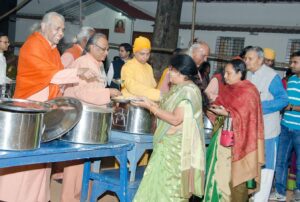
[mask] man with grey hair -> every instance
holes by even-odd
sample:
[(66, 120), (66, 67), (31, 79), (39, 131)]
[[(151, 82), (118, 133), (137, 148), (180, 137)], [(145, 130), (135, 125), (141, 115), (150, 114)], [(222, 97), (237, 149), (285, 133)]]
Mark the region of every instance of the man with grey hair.
[[(84, 79), (80, 79), (78, 85), (74, 86), (70, 86), (65, 89), (64, 96), (74, 97), (86, 103), (90, 103), (94, 105), (102, 106), (110, 102), (110, 97), (121, 95), (120, 91), (114, 88), (105, 88), (107, 84), (106, 75), (104, 69), (103, 62), (107, 56), (109, 48), (109, 44), (105, 35), (100, 33), (96, 33), (88, 41), (85, 49), (86, 53), (82, 56), (81, 56), (72, 63), (70, 67), (74, 69), (83, 68), (87, 68), (97, 72), (97, 78), (88, 80)], [(64, 168), (61, 202), (80, 201), (82, 179), (83, 169), (83, 164), (78, 164), (78, 160), (75, 163)]]
[[(95, 77), (95, 72), (83, 70), (69, 69), (64, 69), (60, 59), (60, 55), (56, 47), (64, 35), (64, 17), (55, 12), (49, 12), (43, 17), (39, 31), (32, 33), (27, 39), (20, 50), (18, 64), (18, 68), (14, 98), (26, 99), (43, 102), (61, 95), (60, 85), (70, 83), (78, 83), (80, 76), (87, 79)], [(34, 165), (22, 166), (11, 168), (6, 168), (0, 169), (0, 201), (19, 202), (45, 202), (49, 201), (50, 197), (49, 189), (51, 168), (48, 167), (48, 164), (36, 164)]]
[(83, 26), (80, 31), (75, 38), (73, 46), (66, 50), (61, 57), (62, 62), (65, 68), (70, 67), (70, 66), (77, 58), (81, 56), (86, 44), (89, 39), (95, 32), (94, 28), (87, 26)]
[(260, 93), (260, 98), (261, 98), (263, 114), (264, 124), (264, 132), (265, 142), (264, 146), (265, 150), (265, 158), (266, 162), (261, 171), (261, 175), (260, 190), (254, 194), (253, 198), (255, 202), (267, 202), (269, 198), (273, 180), (277, 154), (278, 137), (280, 133), (280, 112), (284, 107), (288, 105), (288, 97), (286, 92), (283, 86), (280, 78), (278, 74), (272, 69), (264, 64), (264, 53), (262, 47), (254, 47), (247, 50), (246, 54), (244, 59), (248, 70), (247, 75), (247, 79), (253, 83), (257, 88)]
[(200, 41), (196, 40), (190, 47), (188, 50), (188, 55), (190, 55), (195, 63), (198, 69), (198, 74), (194, 77), (196, 77), (194, 81), (196, 84), (202, 91), (205, 90), (203, 85), (202, 84), (202, 78), (200, 72), (200, 68), (202, 63), (207, 61), (208, 57), (210, 53), (210, 49), (207, 43), (203, 41)]

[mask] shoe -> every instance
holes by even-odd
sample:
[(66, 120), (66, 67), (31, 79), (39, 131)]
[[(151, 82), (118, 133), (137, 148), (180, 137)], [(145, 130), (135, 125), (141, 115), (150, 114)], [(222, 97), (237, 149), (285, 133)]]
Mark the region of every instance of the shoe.
[(294, 195), (293, 200), (295, 201), (299, 201), (300, 202), (300, 190), (298, 189), (297, 188), (294, 192)]
[(286, 200), (286, 196), (284, 195), (282, 195), (276, 192), (274, 192), (270, 194), (269, 199), (270, 200), (276, 201), (280, 201), (285, 202)]

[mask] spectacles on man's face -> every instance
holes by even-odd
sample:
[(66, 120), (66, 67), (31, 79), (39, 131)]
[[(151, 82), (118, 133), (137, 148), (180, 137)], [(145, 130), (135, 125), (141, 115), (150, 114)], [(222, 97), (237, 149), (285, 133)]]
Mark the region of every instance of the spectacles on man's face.
[(109, 49), (110, 48), (105, 48), (100, 46), (96, 44), (93, 44), (100, 49), (105, 52), (106, 50), (108, 53)]

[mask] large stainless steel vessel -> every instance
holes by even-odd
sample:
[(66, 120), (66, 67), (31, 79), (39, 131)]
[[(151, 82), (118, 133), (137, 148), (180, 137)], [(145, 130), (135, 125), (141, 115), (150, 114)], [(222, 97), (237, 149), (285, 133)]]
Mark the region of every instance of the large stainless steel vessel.
[(128, 102), (124, 102), (122, 103), (118, 103), (115, 108), (113, 115), (112, 128), (115, 130), (117, 130), (130, 133), (139, 134), (146, 134), (153, 133), (154, 131), (154, 125), (155, 117), (146, 109), (141, 107), (137, 107), (132, 105)]
[(89, 144), (104, 144), (108, 142), (108, 140), (111, 128), (112, 110), (111, 108), (105, 108), (93, 105), (83, 103), (83, 109), (82, 113), (81, 118), (77, 125), (65, 135), (60, 139), (76, 143)]
[(8, 99), (2, 98), (0, 101), (0, 149), (5, 150), (31, 150), (39, 148), (41, 136), (45, 127), (44, 124), (44, 114), (50, 110), (50, 105), (45, 103), (26, 100), (16, 99)]

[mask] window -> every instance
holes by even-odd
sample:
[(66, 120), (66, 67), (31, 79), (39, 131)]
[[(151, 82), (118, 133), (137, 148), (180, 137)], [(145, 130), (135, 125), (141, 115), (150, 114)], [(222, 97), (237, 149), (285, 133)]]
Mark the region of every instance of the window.
[(290, 55), (295, 52), (300, 50), (300, 39), (289, 39), (286, 53), (286, 62), (290, 62)]
[[(220, 58), (229, 59), (240, 54), (240, 53), (244, 47), (244, 43), (245, 39), (241, 37), (225, 37), (221, 36), (217, 38), (216, 49), (215, 48), (216, 52), (217, 58)], [(224, 60), (222, 61), (223, 60), (219, 61), (215, 64), (212, 66), (216, 66), (219, 68), (224, 67), (226, 63)]]

